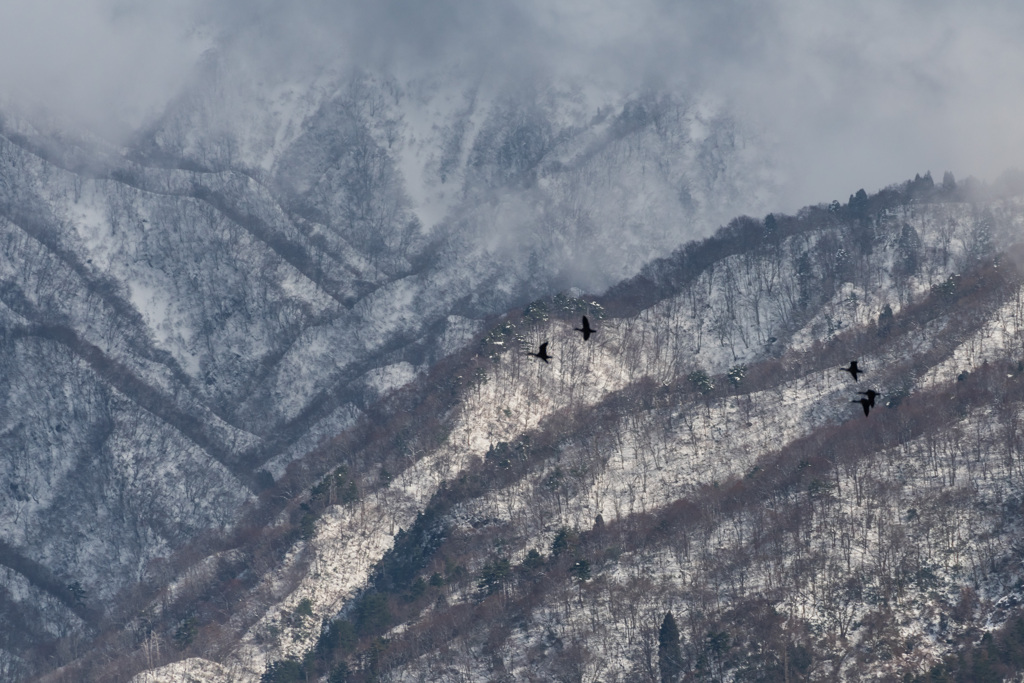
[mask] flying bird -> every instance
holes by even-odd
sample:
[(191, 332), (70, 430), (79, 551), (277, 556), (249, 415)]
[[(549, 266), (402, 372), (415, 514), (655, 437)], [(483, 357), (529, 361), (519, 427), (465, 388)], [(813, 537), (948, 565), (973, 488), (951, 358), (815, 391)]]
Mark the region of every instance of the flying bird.
[(840, 369), (849, 372), (855, 381), (859, 381), (858, 378), (858, 374), (862, 374), (864, 372), (858, 369), (858, 361), (854, 360), (850, 362), (850, 366), (845, 368)]
[(540, 344), (538, 352), (533, 352), (526, 354), (528, 355), (535, 356), (541, 359), (547, 364), (552, 357), (547, 352), (548, 341)]
[(875, 401), (876, 397), (882, 395), (881, 393), (871, 389), (864, 392), (859, 392), (857, 393), (866, 396), (868, 403), (871, 408), (874, 408), (876, 404)]
[(582, 318), (582, 328), (574, 328), (574, 330), (582, 332), (584, 341), (588, 340), (591, 334), (596, 332), (596, 330), (592, 329), (589, 323), (588, 317), (584, 315)]
[(868, 398), (862, 398), (860, 399), (856, 399), (851, 401), (851, 403), (860, 403), (863, 409), (865, 417), (868, 417), (870, 409), (873, 404), (872, 400)]

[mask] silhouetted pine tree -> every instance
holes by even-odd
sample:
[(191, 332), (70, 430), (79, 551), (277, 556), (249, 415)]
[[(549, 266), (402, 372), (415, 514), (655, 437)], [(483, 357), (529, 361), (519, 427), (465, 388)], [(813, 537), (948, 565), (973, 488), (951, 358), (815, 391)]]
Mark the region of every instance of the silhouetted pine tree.
[(682, 669), (682, 657), (680, 645), (678, 628), (671, 612), (667, 612), (664, 618), (659, 631), (659, 648), (658, 653), (659, 669), (662, 683), (671, 683), (677, 681)]

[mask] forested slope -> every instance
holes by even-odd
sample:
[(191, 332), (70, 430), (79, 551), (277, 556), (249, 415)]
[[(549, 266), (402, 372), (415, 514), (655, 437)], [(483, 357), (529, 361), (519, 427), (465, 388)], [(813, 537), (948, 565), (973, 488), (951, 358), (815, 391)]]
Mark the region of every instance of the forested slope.
[[(165, 580), (161, 568), (176, 552), (210, 537), (240, 533), (248, 510), (292, 462), (356, 423), (389, 393), (472, 341), (488, 318), (574, 281), (604, 287), (738, 209), (760, 206), (772, 191), (764, 157), (726, 113), (672, 92), (584, 94), (569, 82), (517, 88), (446, 71), (402, 77), (355, 70), (286, 83), (263, 81), (221, 54), (161, 115), (120, 146), (9, 111), (0, 116), (0, 532), (4, 620), (0, 630), (0, 665), (21, 673), (74, 654), (52, 655), (57, 642), (90, 641), (119, 608), (120, 593)], [(634, 242), (622, 241), (623, 224)]]
[[(262, 538), (278, 538), (282, 563), (261, 583), (231, 570), (173, 608), (181, 615), (136, 634), (138, 644), (166, 643), (161, 656), (184, 660), (145, 675), (160, 678), (204, 670), (215, 679), (290, 680), (319, 676), (342, 680), (659, 680), (666, 670), (683, 679), (796, 680), (814, 678), (975, 679), (1014, 672), (1020, 577), (1022, 306), (1019, 200), (945, 183), (937, 188), (927, 176), (880, 193), (763, 220), (738, 219), (714, 236), (651, 266), (598, 300), (550, 297), (501, 319), (480, 337), (478, 347), (435, 367), (428, 376), (391, 396), (384, 412), (289, 469), (288, 501), (265, 505), (288, 512)], [(586, 343), (572, 328), (585, 313), (599, 331)], [(546, 339), (554, 359), (548, 365), (526, 354)], [(869, 387), (881, 394), (868, 417), (858, 401)], [(233, 584), (236, 600), (221, 619), (214, 608)], [(841, 369), (853, 358), (864, 372), (857, 383)], [(668, 612), (678, 626), (678, 642), (662, 628)]]

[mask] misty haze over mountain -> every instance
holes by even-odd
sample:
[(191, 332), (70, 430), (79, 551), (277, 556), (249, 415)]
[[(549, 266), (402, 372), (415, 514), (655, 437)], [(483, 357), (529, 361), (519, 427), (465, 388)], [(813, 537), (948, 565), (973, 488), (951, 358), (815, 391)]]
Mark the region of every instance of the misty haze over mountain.
[[(976, 9), (950, 2), (864, 2), (853, 8), (794, 0), (699, 2), (218, 0), (17, 2), (0, 9), (0, 680), (265, 680), (447, 680), (496, 680), (656, 680), (672, 680), (683, 659), (659, 656), (679, 645), (692, 674), (748, 672), (755, 681), (918, 673), (970, 651), (982, 633), (1024, 650), (1024, 495), (1024, 186), (1021, 159), (1022, 10), (1007, 2)], [(857, 383), (840, 369), (856, 358), (865, 374)], [(577, 336), (581, 319), (595, 325), (591, 340)], [(878, 396), (869, 416), (857, 402)]]
[(878, 1), (840, 7), (801, 0), (705, 3), (642, 2), (437, 2), (259, 2), (175, 0), (158, 4), (137, 1), (93, 0), (83, 3), (50, 2), (7, 5), (0, 27), (0, 92), (6, 101), (29, 111), (40, 107), (109, 136), (122, 136), (152, 118), (195, 77), (195, 68), (214, 51), (269, 81), (358, 66), (398, 71), (449, 66), (477, 72), (490, 83), (552, 75), (619, 92), (633, 92), (649, 86), (703, 94), (719, 99), (731, 113), (773, 145), (774, 159), (783, 176), (777, 208), (791, 211), (807, 203), (845, 198), (856, 187), (878, 188), (925, 170), (991, 179), (1018, 162), (1024, 143), (1018, 112), (1022, 109), (1024, 62), (1019, 36), (1024, 23), (1024, 9), (1008, 1), (980, 6), (954, 2)]

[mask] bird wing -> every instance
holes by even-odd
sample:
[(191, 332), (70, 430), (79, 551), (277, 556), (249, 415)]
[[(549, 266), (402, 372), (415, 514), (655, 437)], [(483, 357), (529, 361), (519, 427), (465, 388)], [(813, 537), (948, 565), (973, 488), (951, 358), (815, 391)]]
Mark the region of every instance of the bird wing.
[(582, 323), (583, 327), (586, 331), (590, 326), (588, 318), (586, 315), (582, 316)]
[(540, 344), (540, 349), (539, 353), (542, 355), (546, 355), (547, 351), (548, 342), (545, 342)]

